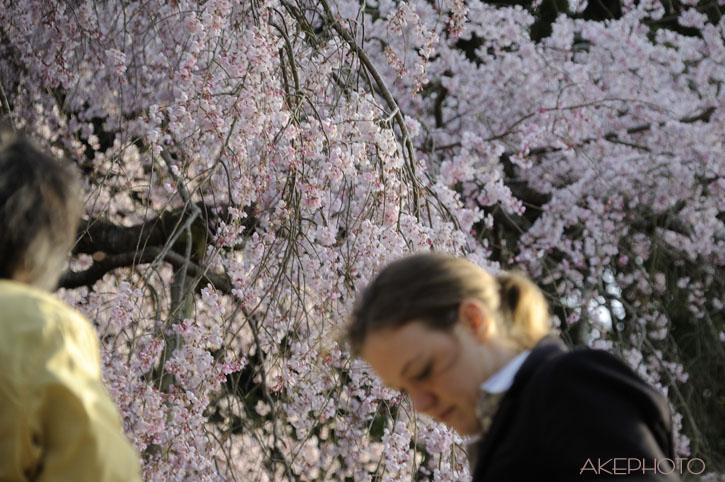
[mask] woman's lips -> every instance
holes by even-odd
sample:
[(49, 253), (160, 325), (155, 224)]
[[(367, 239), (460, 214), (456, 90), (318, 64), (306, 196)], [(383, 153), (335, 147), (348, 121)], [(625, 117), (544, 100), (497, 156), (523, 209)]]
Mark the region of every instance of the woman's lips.
[(438, 417), (440, 421), (445, 422), (449, 419), (452, 414), (454, 410), (454, 407), (450, 407), (439, 415)]

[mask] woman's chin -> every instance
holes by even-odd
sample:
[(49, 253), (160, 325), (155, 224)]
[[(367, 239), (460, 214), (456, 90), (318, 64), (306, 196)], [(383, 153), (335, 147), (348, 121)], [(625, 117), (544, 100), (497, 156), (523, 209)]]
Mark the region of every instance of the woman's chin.
[(477, 419), (466, 421), (456, 421), (458, 422), (450, 421), (451, 422), (446, 424), (451, 428), (455, 430), (458, 434), (464, 437), (476, 436), (481, 434), (481, 428), (480, 424)]

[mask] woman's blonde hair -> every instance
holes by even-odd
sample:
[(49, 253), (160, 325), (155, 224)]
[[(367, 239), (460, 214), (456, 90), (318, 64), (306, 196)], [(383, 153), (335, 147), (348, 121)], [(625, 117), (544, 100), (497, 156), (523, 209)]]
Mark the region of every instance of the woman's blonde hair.
[(524, 275), (513, 272), (501, 272), (495, 277), (475, 264), (465, 259), (437, 253), (420, 253), (403, 258), (386, 266), (368, 286), (357, 300), (347, 334), (354, 353), (359, 354), (368, 334), (379, 329), (399, 327), (414, 320), (422, 322), (433, 329), (450, 330), (457, 321), (459, 304), (466, 298), (473, 298), (483, 302), (492, 314), (497, 324), (509, 338), (522, 348), (532, 348), (542, 337), (551, 332), (547, 302), (539, 288)]

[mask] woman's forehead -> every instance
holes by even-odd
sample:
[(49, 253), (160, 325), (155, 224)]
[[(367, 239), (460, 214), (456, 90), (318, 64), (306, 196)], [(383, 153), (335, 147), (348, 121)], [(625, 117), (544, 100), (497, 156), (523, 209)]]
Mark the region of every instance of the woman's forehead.
[(385, 371), (402, 370), (405, 365), (444, 349), (453, 348), (455, 344), (452, 335), (449, 331), (433, 329), (422, 322), (415, 320), (399, 327), (378, 329), (369, 333), (362, 347), (361, 356), (378, 371), (385, 370)]

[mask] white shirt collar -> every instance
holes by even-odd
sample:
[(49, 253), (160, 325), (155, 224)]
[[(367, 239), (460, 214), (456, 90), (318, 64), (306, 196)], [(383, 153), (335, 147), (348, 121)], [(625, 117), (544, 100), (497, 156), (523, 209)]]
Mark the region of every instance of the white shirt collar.
[(485, 381), (482, 385), (482, 389), (490, 393), (500, 393), (509, 389), (513, 382), (515, 376), (518, 371), (530, 354), (530, 350), (525, 350), (510, 361), (503, 367)]

